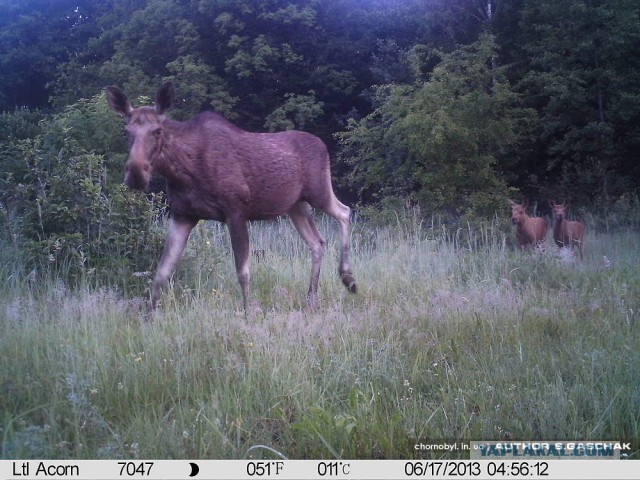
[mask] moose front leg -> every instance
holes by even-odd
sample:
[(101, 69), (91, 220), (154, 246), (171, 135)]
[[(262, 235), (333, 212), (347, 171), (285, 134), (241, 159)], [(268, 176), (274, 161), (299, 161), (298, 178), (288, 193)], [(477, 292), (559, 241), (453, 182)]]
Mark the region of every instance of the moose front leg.
[(185, 249), (190, 233), (195, 225), (197, 224), (197, 220), (172, 217), (169, 222), (168, 233), (164, 250), (157, 269), (154, 281), (151, 302), (151, 311), (155, 310), (162, 293), (162, 289), (168, 282), (176, 267)]
[(227, 225), (229, 230), (232, 248), (234, 257), (238, 280), (241, 287), (243, 298), (243, 304), (245, 312), (247, 311), (250, 287), (250, 245), (247, 220), (239, 215), (228, 219)]

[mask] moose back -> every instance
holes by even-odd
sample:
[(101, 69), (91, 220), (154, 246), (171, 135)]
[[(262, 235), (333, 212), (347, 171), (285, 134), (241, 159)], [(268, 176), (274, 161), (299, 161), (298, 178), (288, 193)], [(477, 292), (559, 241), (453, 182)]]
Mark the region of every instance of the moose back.
[(250, 220), (272, 219), (287, 214), (311, 251), (312, 263), (308, 300), (310, 305), (316, 305), (320, 269), (325, 249), (325, 241), (315, 225), (311, 207), (321, 210), (338, 221), (341, 235), (340, 278), (350, 292), (356, 293), (356, 283), (349, 263), (350, 209), (336, 198), (331, 184), (330, 161), (326, 146), (318, 137), (299, 131), (272, 133), (249, 133), (232, 124), (217, 113), (203, 112), (184, 122), (175, 121), (165, 115), (175, 101), (175, 90), (172, 83), (166, 83), (157, 92), (155, 105), (134, 108), (127, 96), (117, 87), (106, 87), (109, 106), (127, 121), (126, 130), (129, 140), (129, 157), (125, 166), (125, 184), (134, 189), (146, 189), (153, 172), (159, 172), (167, 178), (167, 197), (171, 212), (166, 244), (155, 275), (151, 298), (151, 310), (155, 309), (165, 286), (182, 255), (192, 229), (200, 219), (222, 221), (228, 226), (238, 279), (241, 287), (245, 310), (249, 296), (250, 270), (250, 250), (248, 224)]

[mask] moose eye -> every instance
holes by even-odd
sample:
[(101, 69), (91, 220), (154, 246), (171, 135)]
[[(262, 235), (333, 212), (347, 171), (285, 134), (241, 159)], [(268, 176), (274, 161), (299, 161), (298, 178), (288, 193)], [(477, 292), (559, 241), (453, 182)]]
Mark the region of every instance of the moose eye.
[(157, 138), (159, 138), (161, 136), (162, 130), (161, 128), (157, 128), (153, 130), (152, 131), (152, 135)]

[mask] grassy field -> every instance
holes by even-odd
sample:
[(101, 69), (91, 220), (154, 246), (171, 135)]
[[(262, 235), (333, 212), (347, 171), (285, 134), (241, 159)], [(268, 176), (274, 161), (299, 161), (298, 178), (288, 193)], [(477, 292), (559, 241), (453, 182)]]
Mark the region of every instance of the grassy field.
[(636, 459), (640, 432), (640, 237), (637, 233), (589, 234), (584, 263), (550, 247), (547, 252), (523, 254), (508, 247), (504, 237), (489, 230), (470, 230), (451, 235), (436, 227), (407, 220), (390, 227), (376, 229), (357, 224), (353, 236), (353, 266), (360, 292), (350, 296), (337, 277), (337, 243), (333, 225), (323, 219), (321, 227), (330, 243), (321, 278), (320, 307), (312, 311), (304, 307), (311, 260), (306, 248), (287, 221), (253, 226), (252, 302), (245, 316), (224, 228), (206, 223), (197, 227), (184, 260), (153, 323), (143, 321), (144, 301), (111, 288), (92, 285), (72, 289), (60, 280), (16, 279), (7, 266), (0, 291), (0, 457), (5, 458), (274, 458), (415, 458), (443, 455), (416, 451), (415, 444), (475, 440), (634, 440)]

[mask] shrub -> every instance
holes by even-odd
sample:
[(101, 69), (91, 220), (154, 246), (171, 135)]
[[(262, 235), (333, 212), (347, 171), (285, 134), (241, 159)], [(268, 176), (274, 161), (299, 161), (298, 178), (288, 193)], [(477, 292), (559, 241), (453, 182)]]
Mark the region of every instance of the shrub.
[(91, 276), (104, 275), (124, 285), (135, 271), (148, 268), (161, 246), (161, 237), (156, 227), (163, 200), (163, 195), (145, 195), (129, 191), (122, 183), (122, 166), (126, 157), (121, 136), (121, 121), (109, 112), (103, 94), (88, 100), (82, 100), (56, 115), (45, 117), (37, 124), (37, 131), (25, 128), (30, 138), (16, 136), (7, 139), (0, 155), (0, 160), (6, 167), (6, 172), (0, 180), (0, 198), (3, 214), (0, 220), (11, 234), (3, 240), (12, 242), (22, 253), (28, 271), (53, 272), (70, 281), (86, 280)]

